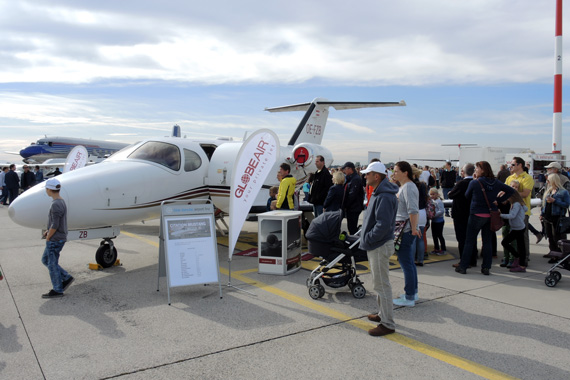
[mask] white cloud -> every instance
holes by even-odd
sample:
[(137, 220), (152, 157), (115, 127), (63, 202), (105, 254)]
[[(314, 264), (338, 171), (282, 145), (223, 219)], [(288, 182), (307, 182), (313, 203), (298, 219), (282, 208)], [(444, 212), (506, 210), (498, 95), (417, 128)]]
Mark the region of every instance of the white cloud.
[(168, 1), (160, 4), (148, 1), (107, 3), (72, 3), (64, 1), (46, 3), (36, 1), (2, 2), (3, 22), (0, 31), (0, 44), (7, 47), (0, 82), (46, 82), (83, 83), (101, 79), (157, 79), (211, 84), (220, 83), (299, 83), (316, 77), (337, 83), (376, 85), (414, 85), (545, 81), (552, 73), (544, 69), (552, 59), (553, 5), (532, 0), (518, 1), (516, 7), (506, 1), (461, 2), (445, 0), (431, 1), (428, 8), (422, 0), (395, 3), (364, 1), (355, 4), (333, 1), (325, 7), (312, 4), (293, 2), (260, 5), (255, 1), (236, 4), (227, 0), (202, 6), (190, 6), (182, 1)]

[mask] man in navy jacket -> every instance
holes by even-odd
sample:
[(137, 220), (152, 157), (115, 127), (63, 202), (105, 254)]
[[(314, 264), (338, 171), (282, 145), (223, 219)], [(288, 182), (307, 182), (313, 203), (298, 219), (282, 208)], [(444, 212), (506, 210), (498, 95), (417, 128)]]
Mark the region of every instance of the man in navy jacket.
[(367, 319), (380, 323), (376, 328), (369, 330), (369, 334), (373, 336), (383, 336), (395, 332), (395, 323), (393, 317), (393, 306), (391, 285), (389, 279), (389, 258), (394, 252), (394, 231), (398, 200), (396, 196), (399, 189), (397, 185), (389, 182), (385, 166), (380, 162), (372, 162), (362, 173), (366, 174), (366, 183), (374, 189), (364, 216), (361, 238), (360, 249), (366, 249), (373, 278), (374, 288), (377, 294), (379, 313), (369, 315)]

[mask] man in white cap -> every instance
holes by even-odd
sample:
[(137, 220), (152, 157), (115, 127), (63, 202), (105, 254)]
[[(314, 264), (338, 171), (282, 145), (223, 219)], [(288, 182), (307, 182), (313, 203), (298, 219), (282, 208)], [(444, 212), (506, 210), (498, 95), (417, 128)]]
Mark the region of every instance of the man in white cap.
[(60, 253), (67, 239), (67, 210), (65, 202), (60, 195), (61, 184), (59, 180), (55, 178), (50, 178), (46, 183), (46, 192), (53, 200), (49, 211), (48, 218), (47, 231), (43, 232), (46, 240), (46, 246), (42, 258), (42, 263), (48, 268), (53, 288), (47, 293), (42, 295), (42, 298), (55, 298), (62, 297), (64, 292), (75, 279), (69, 273), (59, 266), (59, 259)]
[(393, 306), (391, 285), (389, 279), (389, 258), (394, 252), (394, 230), (398, 201), (396, 195), (400, 188), (388, 180), (386, 167), (380, 162), (372, 162), (362, 173), (366, 175), (366, 184), (374, 189), (364, 216), (361, 237), (360, 248), (367, 250), (368, 257), (372, 274), (374, 289), (377, 293), (378, 313), (368, 315), (368, 320), (380, 323), (377, 327), (368, 331), (371, 336), (383, 336), (395, 332), (395, 323), (393, 317)]
[(556, 162), (552, 162), (548, 165), (544, 167), (547, 169), (547, 176), (550, 174), (554, 173), (558, 174), (562, 187), (563, 187), (568, 190), (569, 185), (568, 183), (570, 180), (565, 175), (561, 174), (561, 171), (562, 167), (560, 163)]

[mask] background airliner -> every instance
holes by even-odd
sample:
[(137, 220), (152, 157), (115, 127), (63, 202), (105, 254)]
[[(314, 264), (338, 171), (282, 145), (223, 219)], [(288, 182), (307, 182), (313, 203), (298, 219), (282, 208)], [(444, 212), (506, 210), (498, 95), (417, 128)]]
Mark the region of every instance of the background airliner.
[(42, 163), (48, 159), (61, 158), (65, 159), (71, 150), (78, 145), (82, 145), (87, 149), (90, 159), (97, 158), (103, 159), (129, 145), (130, 144), (100, 140), (96, 140), (66, 137), (49, 137), (45, 136), (19, 152), (25, 163)]

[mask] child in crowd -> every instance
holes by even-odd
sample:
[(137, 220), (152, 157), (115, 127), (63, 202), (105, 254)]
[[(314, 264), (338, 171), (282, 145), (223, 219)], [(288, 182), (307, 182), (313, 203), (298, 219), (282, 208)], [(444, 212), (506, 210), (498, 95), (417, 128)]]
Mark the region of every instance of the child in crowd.
[[(510, 269), (511, 272), (526, 272), (526, 252), (524, 243), (525, 219), (525, 213), (527, 210), (526, 204), (517, 190), (508, 200), (508, 202), (511, 206), (510, 210), (508, 214), (501, 214), (501, 217), (509, 220), (510, 226), (510, 231), (501, 243), (505, 250), (512, 254), (515, 258)], [(510, 243), (516, 240), (517, 249), (513, 248)]]
[[(501, 262), (500, 266), (503, 267), (511, 268), (515, 258), (510, 252), (510, 251), (504, 248), (503, 251), (503, 258)], [(498, 205), (498, 208), (501, 214), (508, 214), (511, 209), (511, 205), (508, 200), (503, 203)], [(510, 231), (510, 224), (508, 219), (505, 219), (504, 227), (503, 225), (502, 230), (502, 237), (504, 240)], [(520, 186), (520, 182), (516, 180), (512, 180), (508, 185), (518, 191)], [(510, 245), (512, 248), (517, 249), (516, 245), (516, 241), (511, 241)]]
[(304, 198), (303, 200), (308, 202), (309, 195), (310, 191), (310, 188), (314, 179), (314, 174), (312, 173), (310, 173), (308, 178), (306, 182), (303, 185), (302, 189), (304, 194)]
[(278, 189), (278, 187), (274, 186), (272, 187), (270, 187), (269, 192), (270, 197), (268, 198), (267, 203), (267, 211), (271, 211), (272, 210), (271, 206), (273, 201), (276, 201), (277, 197)]
[(436, 188), (431, 188), (429, 192), (430, 197), (431, 201), (436, 205), (436, 211), (434, 217), (431, 224), (432, 230), (432, 236), (434, 243), (434, 251), (430, 252), (433, 254), (440, 255), (444, 255), (446, 250), (446, 245), (445, 240), (443, 236), (443, 230), (445, 222), (444, 217), (445, 208), (438, 191)]

